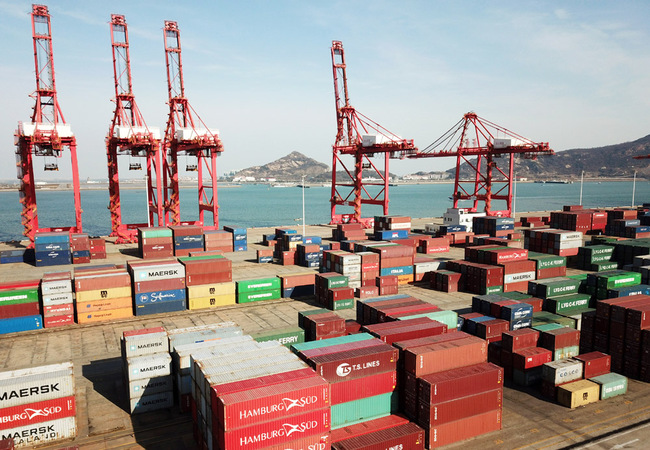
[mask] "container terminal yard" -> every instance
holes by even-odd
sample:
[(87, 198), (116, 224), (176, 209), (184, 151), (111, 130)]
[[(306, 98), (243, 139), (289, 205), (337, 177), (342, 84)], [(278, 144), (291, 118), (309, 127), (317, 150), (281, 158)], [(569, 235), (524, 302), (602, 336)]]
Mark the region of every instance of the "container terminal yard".
[[(225, 150), (217, 129), (208, 127), (190, 105), (184, 86), (179, 25), (165, 20), (163, 31), (169, 112), (165, 133), (144, 123), (132, 89), (128, 28), (124, 15), (112, 14), (110, 24), (116, 105), (106, 141), (111, 236), (94, 238), (84, 233), (75, 135), (63, 117), (55, 85), (50, 15), (46, 5), (33, 5), (31, 15), (36, 80), (35, 105), (30, 122), (19, 122), (15, 137), (24, 243), (0, 243), (0, 448), (155, 449), (369, 449), (480, 448), (529, 449), (591, 448), (596, 449), (644, 448), (650, 425), (650, 217), (647, 207), (592, 209), (570, 204), (558, 211), (514, 215), (514, 159), (555, 155), (548, 143), (529, 140), (470, 112), (439, 139), (421, 149), (358, 112), (350, 103), (343, 43), (332, 41), (331, 54), (337, 122), (336, 139), (332, 147), (331, 224), (304, 226), (301, 234), (294, 227), (246, 228), (219, 225), (216, 158)], [(388, 215), (390, 159), (457, 157), (452, 206), (441, 219)], [(46, 157), (45, 171), (56, 171), (62, 154), (70, 156), (75, 214), (73, 225), (39, 223), (34, 158)], [(129, 170), (142, 170), (147, 198), (146, 223), (124, 223), (118, 169), (127, 157)], [(198, 179), (198, 218), (180, 217), (179, 158)], [(364, 204), (382, 208), (383, 215), (361, 216)], [(471, 166), (470, 176), (461, 173), (461, 166)]]
[[(162, 326), (167, 330), (231, 321), (240, 326), (244, 332), (252, 334), (270, 330), (296, 326), (299, 312), (320, 308), (313, 296), (296, 299), (280, 299), (192, 311), (188, 310), (84, 325), (80, 324), (11, 334), (2, 337), (1, 358), (3, 370), (9, 370), (71, 361), (74, 365), (77, 429), (77, 438), (43, 448), (77, 447), (82, 449), (135, 448), (198, 448), (192, 433), (192, 417), (189, 413), (181, 414), (177, 406), (147, 413), (130, 415), (126, 388), (122, 377), (123, 367), (120, 349), (120, 338), (125, 331)], [(449, 448), (559, 449), (564, 448), (641, 448), (650, 418), (650, 384), (630, 379), (626, 394), (577, 408), (569, 408), (541, 395), (538, 387), (522, 387), (507, 378), (503, 392), (502, 429), (468, 440), (449, 445)], [(269, 248), (262, 244), (263, 236), (273, 233), (273, 229), (255, 228), (248, 230), (249, 250), (226, 254), (232, 262), (233, 280), (244, 280), (304, 273), (310, 269), (294, 265), (264, 264), (257, 263), (256, 251)], [(432, 291), (427, 282), (401, 285), (398, 291), (434, 305), (461, 314), (472, 311), (472, 293)], [(53, 270), (72, 270), (90, 265), (34, 267), (31, 263), (0, 264), (0, 278), (3, 282), (37, 278)], [(140, 259), (135, 244), (114, 244), (107, 238), (106, 260), (97, 260), (104, 264), (117, 264)], [(333, 226), (307, 226), (307, 235), (331, 239)], [(449, 251), (435, 256), (443, 260), (463, 259), (464, 248), (452, 246)], [(421, 229), (428, 223), (441, 223), (441, 219), (413, 219), (412, 228)], [(355, 309), (341, 309), (335, 313), (346, 319), (356, 319)], [(586, 273), (578, 269), (567, 269), (567, 275)], [(5, 250), (11, 247), (2, 243), (0, 249)]]

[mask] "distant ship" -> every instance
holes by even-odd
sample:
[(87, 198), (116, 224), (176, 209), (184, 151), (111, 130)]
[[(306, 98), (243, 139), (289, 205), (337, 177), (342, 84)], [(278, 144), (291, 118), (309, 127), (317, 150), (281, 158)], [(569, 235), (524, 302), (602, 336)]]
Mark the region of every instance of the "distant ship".
[(536, 180), (535, 183), (548, 184), (571, 184), (574, 182), (570, 180)]

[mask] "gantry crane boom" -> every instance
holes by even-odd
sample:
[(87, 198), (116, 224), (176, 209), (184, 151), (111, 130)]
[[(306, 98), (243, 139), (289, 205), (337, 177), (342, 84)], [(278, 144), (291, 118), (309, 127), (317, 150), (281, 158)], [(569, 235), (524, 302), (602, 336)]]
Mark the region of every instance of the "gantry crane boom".
[[(439, 138), (421, 151), (408, 156), (412, 158), (445, 157), (456, 156), (457, 160), (453, 197), (453, 208), (459, 208), (459, 201), (468, 200), (474, 202), (469, 211), (478, 212), (479, 202), (484, 202), (484, 210), (489, 215), (510, 216), (512, 211), (512, 181), (514, 174), (514, 155), (534, 160), (539, 155), (550, 155), (554, 154), (548, 143), (538, 143), (532, 141), (480, 117), (471, 111)], [(506, 201), (506, 210), (493, 210), (492, 200)], [(463, 162), (467, 164), (471, 174), (468, 179), (462, 179), (461, 172)], [(497, 159), (507, 159), (507, 164), (497, 164)], [(486, 163), (484, 169), (482, 166), (484, 159)]]
[[(165, 20), (164, 31), (164, 38), (167, 73), (169, 114), (164, 137), (164, 163), (163, 178), (165, 189), (165, 223), (173, 225), (188, 224), (200, 225), (207, 229), (215, 229), (219, 227), (218, 218), (216, 158), (224, 149), (217, 130), (208, 128), (191, 106), (185, 96), (181, 54), (180, 33), (176, 22)], [(178, 159), (179, 155), (196, 158), (197, 164), (185, 168), (189, 171), (198, 171), (198, 207), (199, 219), (195, 221), (181, 221), (180, 209), (179, 172)], [(212, 214), (212, 224), (206, 224), (204, 216), (205, 210)], [(203, 175), (208, 177), (207, 183)]]
[[(147, 126), (137, 105), (132, 88), (132, 83), (128, 31), (128, 27), (123, 15), (112, 14), (110, 22), (115, 90), (115, 109), (106, 142), (109, 182), (109, 208), (111, 215), (111, 236), (117, 237), (116, 243), (129, 243), (137, 241), (137, 227), (153, 225), (163, 226), (164, 216), (162, 203), (160, 145), (161, 141), (160, 128)], [(118, 156), (125, 156), (129, 158), (144, 158), (146, 162), (146, 170), (145, 185), (147, 197), (147, 223), (124, 223), (122, 219), (122, 208), (120, 194)], [(129, 163), (129, 169), (142, 170), (141, 163)]]
[[(371, 227), (373, 218), (361, 218), (361, 204), (369, 204), (382, 206), (384, 215), (388, 214), (389, 192), (389, 158), (402, 158), (417, 151), (412, 140), (403, 139), (360, 113), (349, 102), (345, 57), (342, 42), (333, 40), (331, 50), (337, 125), (337, 135), (333, 146), (331, 200), (331, 224), (350, 222), (361, 223)], [(384, 157), (383, 171), (371, 160), (377, 154)], [(346, 155), (353, 157), (354, 165), (352, 169), (347, 168), (342, 157)], [(353, 207), (353, 214), (344, 214), (336, 212), (339, 206)], [(375, 181), (364, 180), (364, 169), (366, 169)], [(370, 192), (366, 186), (375, 186), (378, 192)], [(343, 171), (342, 180), (339, 180), (338, 165)]]
[[(70, 127), (65, 121), (58, 101), (53, 62), (53, 51), (50, 16), (47, 6), (33, 4), (31, 15), (36, 81), (36, 89), (32, 96), (36, 100), (30, 123), (19, 122), (15, 135), (17, 172), (20, 182), (20, 201), (24, 207), (21, 213), (25, 236), (29, 238), (31, 248), (37, 231), (68, 230), (72, 232), (82, 232), (82, 215), (76, 145), (76, 139)], [(73, 188), (75, 219), (75, 226), (42, 228), (39, 224), (36, 195), (36, 184), (34, 176), (34, 156), (56, 159), (61, 157), (67, 148), (71, 159), (71, 173), (73, 180)], [(45, 162), (44, 170), (58, 170), (58, 162)]]

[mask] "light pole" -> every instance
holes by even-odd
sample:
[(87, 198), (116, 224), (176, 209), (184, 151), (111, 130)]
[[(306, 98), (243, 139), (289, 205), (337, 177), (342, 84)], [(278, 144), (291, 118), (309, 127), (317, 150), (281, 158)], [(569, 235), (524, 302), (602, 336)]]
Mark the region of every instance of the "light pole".
[(581, 179), (580, 190), (580, 194), (579, 205), (582, 205), (582, 200), (583, 188), (584, 170), (581, 173)]
[(635, 203), (635, 194), (636, 176), (637, 172), (635, 169), (634, 174), (633, 182), (632, 199), (632, 207), (634, 207)]
[(304, 239), (305, 233), (305, 175), (302, 175), (302, 233)]

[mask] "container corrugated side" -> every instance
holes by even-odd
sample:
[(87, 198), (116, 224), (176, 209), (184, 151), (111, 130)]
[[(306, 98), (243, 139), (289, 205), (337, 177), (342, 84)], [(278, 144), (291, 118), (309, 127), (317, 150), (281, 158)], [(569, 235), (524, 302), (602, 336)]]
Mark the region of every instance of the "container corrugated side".
[(164, 375), (166, 376), (153, 377), (131, 381), (129, 384), (129, 399), (135, 399), (144, 395), (148, 395), (172, 391), (173, 387), (172, 375)]
[(365, 398), (350, 402), (343, 403), (331, 406), (332, 422), (332, 428), (336, 429), (344, 426), (385, 416), (398, 412), (399, 408), (398, 394), (396, 391), (389, 393)]
[(600, 385), (600, 400), (604, 400), (615, 396), (624, 394), (627, 392), (628, 384), (628, 380), (625, 376), (615, 373), (609, 373), (590, 378), (589, 380)]
[(185, 333), (186, 334), (173, 335), (169, 335), (169, 347), (172, 353), (177, 346), (190, 344), (198, 342), (213, 340), (217, 340), (235, 336), (243, 335), (243, 331), (240, 327), (234, 326), (233, 327), (210, 330), (203, 330)]
[(418, 424), (423, 427), (426, 428), (463, 419), (463, 418), (488, 412), (493, 410), (502, 408), (503, 398), (503, 388), (501, 388), (466, 396), (440, 403), (428, 404), (421, 402), (418, 403)]
[(331, 404), (334, 405), (393, 392), (397, 386), (397, 371), (386, 372), (374, 374), (361, 378), (350, 380), (339, 381), (330, 385), (331, 393)]
[(427, 448), (436, 448), (456, 442), (462, 441), (470, 438), (501, 429), (502, 425), (502, 413), (501, 408), (484, 413), (464, 418), (456, 421), (434, 426), (428, 429), (426, 435), (426, 444)]
[(330, 392), (329, 383), (315, 374), (311, 377), (288, 381), (284, 383), (217, 396), (217, 402), (212, 404), (212, 411), (221, 427), (225, 431), (252, 425), (256, 423), (279, 419), (287, 416), (328, 407), (330, 403)]
[(402, 449), (417, 450), (424, 449), (425, 441), (425, 431), (414, 423), (407, 423), (381, 430), (377, 430), (370, 433), (336, 442), (332, 443), (332, 449), (337, 450), (359, 450), (361, 449), (368, 450)]
[(43, 373), (38, 373), (31, 375), (18, 375), (17, 377), (0, 381), (0, 406), (7, 407), (47, 400), (74, 395), (74, 380), (71, 367), (53, 372)]
[(596, 383), (586, 380), (579, 380), (558, 387), (557, 394), (557, 400), (559, 403), (572, 409), (581, 406), (598, 401), (600, 398), (600, 386)]
[(545, 363), (542, 367), (542, 380), (547, 382), (556, 386), (576, 380), (582, 379), (583, 371), (583, 364), (581, 361), (573, 359), (561, 359), (556, 361)]
[(13, 439), (15, 448), (22, 448), (33, 447), (37, 445), (42, 445), (76, 437), (77, 433), (77, 425), (75, 416), (45, 422), (35, 425), (30, 425), (0, 432), (0, 439)]
[(136, 335), (123, 337), (123, 343), (124, 353), (127, 358), (162, 352), (169, 352), (169, 346), (166, 332), (159, 332), (140, 335)]
[(504, 369), (492, 363), (482, 363), (469, 366), (456, 368), (451, 370), (423, 376), (418, 383), (418, 397), (419, 401), (431, 404), (439, 403), (466, 396), (503, 387), (504, 373)]
[(129, 382), (140, 379), (169, 375), (171, 374), (171, 356), (167, 353), (160, 353), (156, 354), (127, 358), (126, 362), (128, 367), (128, 376)]
[(189, 370), (191, 366), (191, 355), (196, 354), (209, 349), (217, 349), (225, 346), (237, 349), (238, 344), (247, 343), (252, 343), (253, 341), (252, 337), (248, 335), (240, 335), (217, 340), (200, 342), (176, 346), (172, 355), (175, 370), (182, 371)]
[(76, 416), (76, 404), (74, 395), (65, 397), (61, 397), (37, 402), (2, 408), (0, 410), (0, 430), (7, 430), (27, 426), (33, 426), (42, 422)]
[(169, 391), (155, 394), (141, 396), (130, 400), (130, 410), (131, 414), (143, 413), (155, 410), (163, 409), (172, 407), (174, 403), (174, 399), (173, 392)]

